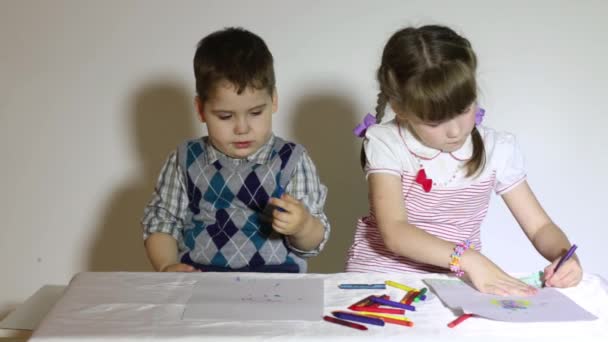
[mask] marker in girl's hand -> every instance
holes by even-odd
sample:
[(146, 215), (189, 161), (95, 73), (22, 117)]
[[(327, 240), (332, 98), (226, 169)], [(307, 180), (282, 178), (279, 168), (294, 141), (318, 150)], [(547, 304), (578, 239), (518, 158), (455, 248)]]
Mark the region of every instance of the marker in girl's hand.
[[(568, 260), (572, 257), (577, 248), (577, 244), (573, 244), (569, 249), (566, 254), (562, 257), (556, 266), (551, 275), (552, 278), (554, 274), (556, 274), (560, 267)], [(545, 281), (543, 284), (544, 287), (547, 279), (545, 279)]]

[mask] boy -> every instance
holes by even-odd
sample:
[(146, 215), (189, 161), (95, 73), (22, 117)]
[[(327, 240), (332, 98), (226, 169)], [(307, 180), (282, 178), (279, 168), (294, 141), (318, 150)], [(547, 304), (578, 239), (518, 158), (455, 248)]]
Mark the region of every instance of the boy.
[(146, 252), (156, 271), (178, 272), (199, 271), (306, 272), (306, 258), (319, 254), (329, 236), (330, 226), (323, 211), (327, 190), (320, 182), (314, 165), (303, 147), (274, 136), (272, 132), (272, 114), (276, 112), (278, 103), (272, 56), (264, 41), (255, 34), (240, 28), (228, 28), (208, 35), (200, 41), (193, 60), (197, 94), (195, 104), (200, 120), (207, 125), (208, 136), (184, 142), (171, 154), (163, 167), (152, 199), (146, 207), (142, 221)]

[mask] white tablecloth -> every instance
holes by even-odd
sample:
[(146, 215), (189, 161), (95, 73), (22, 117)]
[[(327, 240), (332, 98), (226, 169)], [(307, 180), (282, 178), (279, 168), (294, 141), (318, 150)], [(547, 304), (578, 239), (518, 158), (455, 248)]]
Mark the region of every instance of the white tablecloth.
[[(458, 315), (446, 307), (431, 293), (428, 301), (417, 304), (417, 311), (406, 315), (415, 323), (414, 328), (388, 324), (383, 327), (369, 325), (368, 331), (359, 331), (323, 321), (320, 316), (318, 322), (296, 321), (186, 321), (181, 319), (185, 306), (196, 282), (215, 277), (232, 276), (237, 274), (207, 273), (80, 273), (73, 278), (64, 294), (34, 333), (30, 341), (140, 341), (144, 340), (183, 341), (273, 340), (278, 341), (379, 340), (452, 341), (553, 341), (608, 341), (608, 288), (599, 276), (586, 274), (578, 287), (559, 290), (597, 317), (595, 321), (551, 323), (507, 323), (478, 318), (470, 318), (452, 330), (445, 325)], [(369, 294), (384, 293), (392, 290), (341, 290), (336, 286), (341, 283), (379, 283), (389, 279), (416, 287), (423, 287), (422, 278), (447, 278), (443, 275), (338, 273), (334, 274), (256, 274), (248, 273), (243, 276), (265, 279), (291, 279), (324, 278), (324, 314), (331, 315), (332, 310), (346, 310), (349, 305)]]

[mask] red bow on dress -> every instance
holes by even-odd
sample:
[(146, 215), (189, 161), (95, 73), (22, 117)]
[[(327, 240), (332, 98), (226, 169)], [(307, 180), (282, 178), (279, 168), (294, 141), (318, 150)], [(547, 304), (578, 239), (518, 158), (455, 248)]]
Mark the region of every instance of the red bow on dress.
[(432, 187), (432, 179), (427, 178), (426, 174), (424, 169), (420, 169), (417, 174), (415, 181), (422, 186), (423, 190), (426, 192), (430, 192)]

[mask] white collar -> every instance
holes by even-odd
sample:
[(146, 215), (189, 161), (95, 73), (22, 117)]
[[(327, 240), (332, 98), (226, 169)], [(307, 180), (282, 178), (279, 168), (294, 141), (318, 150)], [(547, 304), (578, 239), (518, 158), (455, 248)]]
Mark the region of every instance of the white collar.
[(468, 160), (472, 157), (473, 149), (472, 137), (469, 134), (462, 147), (455, 151), (451, 152), (443, 152), (437, 149), (429, 147), (423, 144), (407, 129), (401, 125), (398, 124), (399, 133), (407, 149), (415, 156), (421, 159), (428, 160), (433, 159), (442, 154), (449, 155), (453, 158), (460, 161), (464, 161)]

